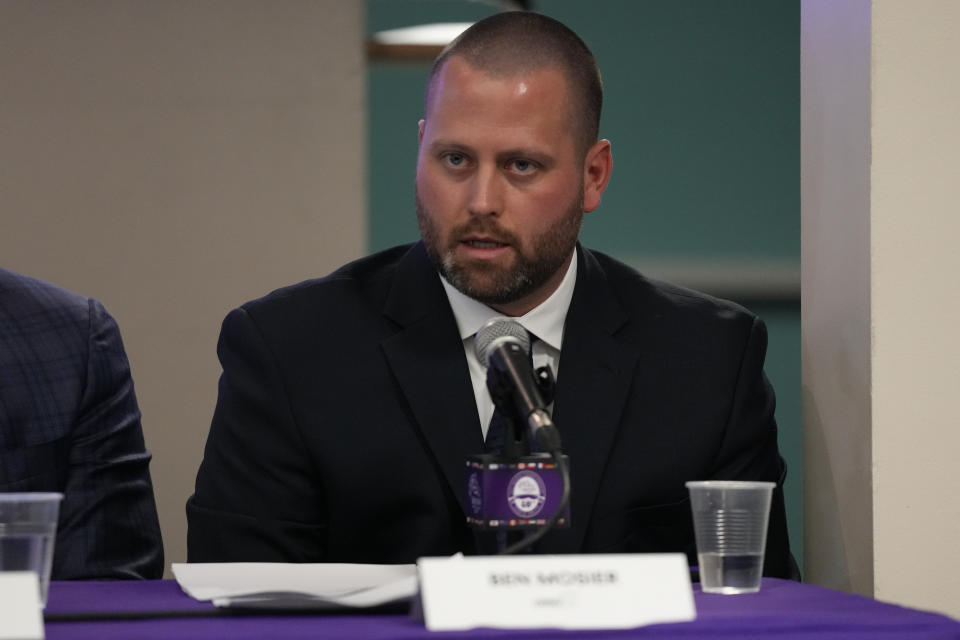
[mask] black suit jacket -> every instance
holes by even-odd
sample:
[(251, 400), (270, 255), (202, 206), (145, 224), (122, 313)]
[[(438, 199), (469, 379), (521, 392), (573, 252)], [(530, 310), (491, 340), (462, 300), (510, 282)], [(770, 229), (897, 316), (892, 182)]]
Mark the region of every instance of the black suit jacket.
[[(477, 552), (477, 537), (465, 526), (464, 457), (483, 451), (481, 430), (462, 343), (439, 277), (420, 244), (389, 250), (347, 265), (329, 276), (277, 291), (231, 312), (224, 322), (218, 349), (223, 368), (218, 400), (194, 496), (187, 502), (189, 561), (261, 561), (406, 563), (420, 556)], [(782, 462), (777, 448), (773, 393), (762, 371), (767, 338), (762, 322), (741, 307), (686, 290), (652, 282), (612, 258), (580, 248), (576, 288), (566, 321), (553, 415), (572, 465), (572, 527), (547, 534), (537, 549), (546, 553), (684, 551), (696, 559), (686, 479), (782, 479)], [(778, 485), (769, 532), (766, 574), (791, 574), (782, 492)]]
[(0, 268), (0, 492), (63, 492), (51, 575), (55, 579), (157, 578), (163, 574), (163, 549), (148, 466), (151, 457), (144, 447), (140, 416), (128, 363), (117, 325), (99, 302)]

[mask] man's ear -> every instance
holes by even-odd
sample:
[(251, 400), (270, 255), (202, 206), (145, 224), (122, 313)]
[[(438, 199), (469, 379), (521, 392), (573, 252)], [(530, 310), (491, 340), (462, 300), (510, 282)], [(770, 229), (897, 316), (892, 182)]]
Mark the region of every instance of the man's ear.
[(603, 139), (596, 142), (587, 152), (584, 164), (584, 212), (591, 212), (600, 205), (602, 195), (609, 181), (612, 169), (612, 160), (611, 145), (608, 140)]
[(422, 117), (418, 122), (418, 146), (422, 142), (423, 132), (425, 121)]

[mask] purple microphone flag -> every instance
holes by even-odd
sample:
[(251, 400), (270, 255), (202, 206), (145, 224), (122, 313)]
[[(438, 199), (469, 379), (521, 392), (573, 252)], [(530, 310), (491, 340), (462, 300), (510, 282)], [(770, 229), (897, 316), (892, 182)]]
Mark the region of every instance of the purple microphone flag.
[[(549, 454), (534, 454), (507, 461), (499, 456), (486, 454), (469, 457), (466, 462), (466, 500), (468, 511), (467, 522), (477, 528), (502, 530), (531, 528), (543, 526), (556, 511), (562, 498), (563, 482), (561, 473)], [(569, 527), (569, 507), (558, 521), (556, 526)]]

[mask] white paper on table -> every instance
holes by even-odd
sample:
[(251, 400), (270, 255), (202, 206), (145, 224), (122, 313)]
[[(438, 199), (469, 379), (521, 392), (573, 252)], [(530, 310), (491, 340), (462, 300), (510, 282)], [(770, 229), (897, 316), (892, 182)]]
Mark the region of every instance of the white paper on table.
[(0, 640), (41, 640), (45, 637), (42, 613), (44, 607), (40, 604), (39, 591), (39, 580), (36, 572), (26, 571), (1, 571), (0, 576)]
[(417, 573), (415, 564), (393, 565), (327, 563), (297, 564), (293, 563), (174, 563), (171, 568), (179, 585), (186, 594), (198, 600), (211, 601), (218, 607), (296, 608), (363, 608), (408, 601), (417, 593)]

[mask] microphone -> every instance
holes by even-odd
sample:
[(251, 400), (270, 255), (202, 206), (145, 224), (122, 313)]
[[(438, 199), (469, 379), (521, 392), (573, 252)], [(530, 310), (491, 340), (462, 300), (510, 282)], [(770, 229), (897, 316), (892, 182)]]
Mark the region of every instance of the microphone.
[[(496, 317), (487, 322), (476, 334), (475, 351), (478, 359), (487, 369), (486, 383), (497, 408), (507, 421), (507, 437), (502, 454), (483, 454), (468, 457), (466, 485), (467, 522), (471, 527), (484, 531), (497, 531), (497, 545), (501, 554), (513, 554), (530, 547), (553, 528), (570, 526), (570, 474), (568, 457), (562, 453), (560, 435), (546, 409), (545, 395), (552, 396), (553, 377), (547, 366), (535, 372), (530, 359), (530, 335), (518, 322), (504, 317)], [(545, 453), (517, 454), (513, 426), (523, 422), (528, 426), (527, 443), (537, 442)], [(521, 539), (515, 538), (523, 531), (534, 531)]]
[(561, 451), (561, 441), (559, 432), (554, 425), (541, 395), (529, 357), (530, 349), (530, 334), (516, 321), (503, 317), (495, 317), (486, 323), (476, 334), (475, 351), (479, 362), (488, 369), (487, 383), (492, 392), (496, 389), (507, 389), (513, 400), (516, 413), (527, 425), (530, 439), (540, 445), (541, 449), (552, 453)]

